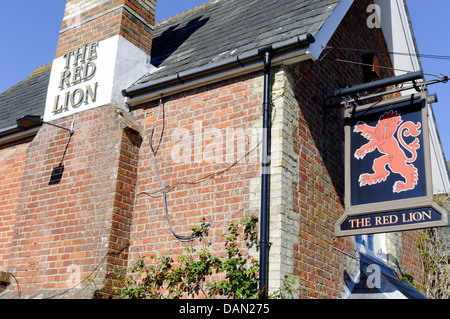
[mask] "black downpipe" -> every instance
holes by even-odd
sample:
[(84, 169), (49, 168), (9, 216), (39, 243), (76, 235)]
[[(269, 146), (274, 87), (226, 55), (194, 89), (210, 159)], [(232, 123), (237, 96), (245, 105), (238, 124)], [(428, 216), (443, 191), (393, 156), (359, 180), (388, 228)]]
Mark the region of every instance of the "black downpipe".
[(271, 116), (270, 103), (271, 81), (271, 72), (272, 50), (266, 49), (264, 52), (264, 86), (263, 109), (263, 135), (262, 158), (262, 180), (261, 203), (260, 237), (260, 268), (259, 272), (260, 288), (260, 299), (268, 299), (268, 264), (269, 242), (269, 219), (270, 207), (269, 203), (270, 179), (270, 146)]

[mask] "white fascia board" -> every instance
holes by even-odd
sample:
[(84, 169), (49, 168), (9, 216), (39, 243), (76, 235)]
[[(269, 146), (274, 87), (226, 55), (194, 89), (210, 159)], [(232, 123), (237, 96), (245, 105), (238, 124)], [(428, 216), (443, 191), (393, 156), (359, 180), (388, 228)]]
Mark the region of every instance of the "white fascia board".
[(408, 16), (403, 0), (374, 0), (374, 3), (380, 7), (380, 18), (381, 28), (386, 42), (387, 48), (389, 52), (406, 53), (401, 55), (395, 54), (390, 55), (393, 66), (396, 76), (407, 73), (401, 70), (412, 72), (418, 71), (421, 69), (420, 62), (417, 56), (417, 51), (412, 30), (410, 24)]
[(439, 135), (432, 107), (430, 104), (428, 107), (429, 116), (430, 140), (430, 148), (432, 171), (433, 190), (433, 194), (445, 194), (450, 193), (450, 183), (446, 161)]

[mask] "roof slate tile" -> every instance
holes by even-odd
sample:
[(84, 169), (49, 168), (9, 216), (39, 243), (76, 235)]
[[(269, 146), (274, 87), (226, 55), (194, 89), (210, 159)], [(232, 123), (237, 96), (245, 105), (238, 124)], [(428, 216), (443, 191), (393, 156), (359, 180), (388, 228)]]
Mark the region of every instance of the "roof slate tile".
[[(188, 70), (242, 54), (272, 44), (303, 35), (308, 32), (315, 35), (339, 3), (339, 0), (275, 0), (219, 0), (214, 3), (177, 18), (156, 26), (154, 34), (154, 49), (152, 53), (152, 63), (162, 68), (145, 76), (134, 85), (140, 85)], [(189, 50), (190, 55), (185, 54)]]
[(49, 65), (44, 68), (41, 72), (32, 75), (6, 91), (0, 94), (0, 129), (4, 129), (16, 125), (16, 120), (26, 115), (44, 115), (45, 106), (47, 91), (51, 70), (51, 66)]
[[(190, 69), (204, 66), (214, 62), (219, 62), (228, 58), (250, 52), (259, 48), (309, 33), (316, 35), (329, 16), (341, 0), (218, 0), (202, 7), (157, 25), (154, 32), (153, 41), (152, 64), (159, 69), (143, 76), (135, 85), (142, 85), (150, 81), (160, 79)], [(42, 71), (29, 77), (6, 91), (0, 94), (0, 130), (16, 125), (17, 119), (27, 115), (44, 115), (47, 89), (52, 66), (48, 66)]]

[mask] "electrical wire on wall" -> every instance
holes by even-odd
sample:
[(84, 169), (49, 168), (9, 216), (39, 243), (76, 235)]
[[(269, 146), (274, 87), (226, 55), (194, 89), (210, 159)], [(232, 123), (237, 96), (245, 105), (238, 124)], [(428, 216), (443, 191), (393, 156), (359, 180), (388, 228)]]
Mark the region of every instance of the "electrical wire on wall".
[[(379, 92), (383, 89), (379, 89), (377, 92), (373, 93), (366, 92), (364, 96), (359, 95), (354, 98), (339, 97), (341, 101), (340, 105), (336, 104), (333, 104), (328, 107), (335, 108), (342, 107), (342, 104), (354, 103), (356, 101), (366, 100), (370, 98), (396, 93), (413, 89), (417, 91), (422, 91), (427, 89), (427, 86), (439, 83), (446, 83), (450, 80), (449, 76), (443, 74), (439, 75), (427, 73), (423, 73), (423, 75), (431, 76), (436, 78), (436, 80), (427, 81), (423, 78), (423, 82), (419, 82), (413, 81), (413, 86), (406, 86), (403, 84), (395, 89), (387, 91)], [(355, 48), (349, 48), (329, 46), (323, 46), (323, 50), (327, 50), (320, 60), (327, 60), (340, 63), (350, 64), (367, 67), (373, 67), (373, 65), (371, 64), (345, 59), (330, 57), (330, 52), (335, 51), (354, 52), (393, 55), (414, 56), (420, 58), (424, 58), (444, 60), (450, 60), (450, 56), (443, 55), (421, 54), (416, 54), (385, 51), (378, 51)], [(396, 68), (389, 66), (377, 65), (377, 68), (404, 72), (407, 74), (413, 73), (414, 71)], [(333, 95), (328, 98), (335, 98)]]
[[(161, 96), (160, 100), (158, 114), (157, 118), (153, 125), (150, 135), (150, 146), (156, 175), (161, 188), (150, 192), (141, 192), (137, 194), (136, 199), (140, 196), (144, 195), (151, 198), (157, 198), (162, 197), (164, 207), (164, 211), (170, 230), (177, 240), (184, 242), (190, 242), (196, 238), (196, 233), (193, 232), (190, 236), (182, 236), (177, 234), (174, 229), (171, 220), (169, 212), (169, 206), (167, 200), (167, 195), (176, 188), (183, 185), (195, 185), (203, 183), (209, 180), (213, 180), (225, 174), (231, 170), (245, 159), (249, 157), (253, 152), (257, 150), (263, 141), (259, 141), (256, 146), (250, 150), (240, 158), (230, 165), (223, 169), (213, 173), (208, 174), (199, 179), (180, 182), (172, 185), (166, 186), (163, 181), (159, 169), (159, 164), (157, 159), (157, 155), (162, 143), (165, 131), (165, 109), (163, 101)], [(162, 128), (158, 143), (156, 147), (154, 146), (153, 142), (158, 122), (162, 119)], [(212, 223), (208, 223), (204, 226), (209, 227)]]
[[(53, 299), (61, 296), (67, 294), (75, 289), (78, 289), (83, 283), (91, 280), (91, 283), (96, 278), (102, 266), (106, 260), (110, 256), (116, 256), (120, 254), (125, 251), (128, 247), (128, 245), (119, 251), (113, 252), (108, 251), (102, 259), (96, 266), (93, 271), (90, 272), (89, 275), (70, 288), (66, 289), (62, 291), (46, 297), (41, 299)], [(18, 280), (12, 272), (10, 274), (16, 282), (17, 286), (18, 294), (18, 299), (22, 299), (21, 292), (22, 294), (22, 289), (20, 284)], [(86, 289), (91, 286), (89, 284), (82, 289)]]
[[(161, 187), (164, 209), (167, 221), (170, 229), (172, 233), (179, 241), (184, 242), (189, 242), (195, 239), (197, 235), (194, 231), (191, 235), (187, 236), (178, 235), (175, 231), (172, 225), (171, 219), (169, 215), (168, 205), (167, 200), (167, 189), (162, 179), (159, 171), (157, 158), (157, 154), (159, 150), (164, 136), (165, 126), (165, 111), (164, 104), (161, 96), (159, 106), (158, 116), (154, 124), (150, 134), (150, 141), (149, 141), (153, 159), (154, 166), (158, 181)], [(154, 135), (156, 130), (157, 124), (161, 118), (162, 115), (162, 128), (158, 144), (156, 148), (154, 147), (153, 142)]]
[[(334, 58), (333, 60), (337, 62), (345, 63), (363, 66), (372, 67), (373, 65), (365, 63), (347, 60)], [(404, 72), (407, 73), (411, 73), (412, 71), (401, 69), (390, 67), (378, 65), (377, 67), (383, 69), (387, 69), (391, 70)], [(441, 78), (437, 75), (428, 73), (424, 73), (424, 75), (432, 76), (437, 78)]]

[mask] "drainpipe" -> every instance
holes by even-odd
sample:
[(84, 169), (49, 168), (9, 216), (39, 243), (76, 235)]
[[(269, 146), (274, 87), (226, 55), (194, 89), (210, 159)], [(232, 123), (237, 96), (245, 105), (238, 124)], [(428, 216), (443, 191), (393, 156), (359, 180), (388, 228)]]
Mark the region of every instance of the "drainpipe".
[(268, 47), (260, 50), (260, 54), (264, 56), (264, 85), (263, 108), (263, 134), (262, 157), (262, 175), (261, 198), (260, 243), (260, 268), (259, 279), (260, 299), (268, 299), (268, 265), (269, 243), (269, 229), (270, 199), (269, 195), (270, 191), (270, 143), (271, 119), (270, 104), (271, 82), (271, 65), (273, 53), (272, 47)]

